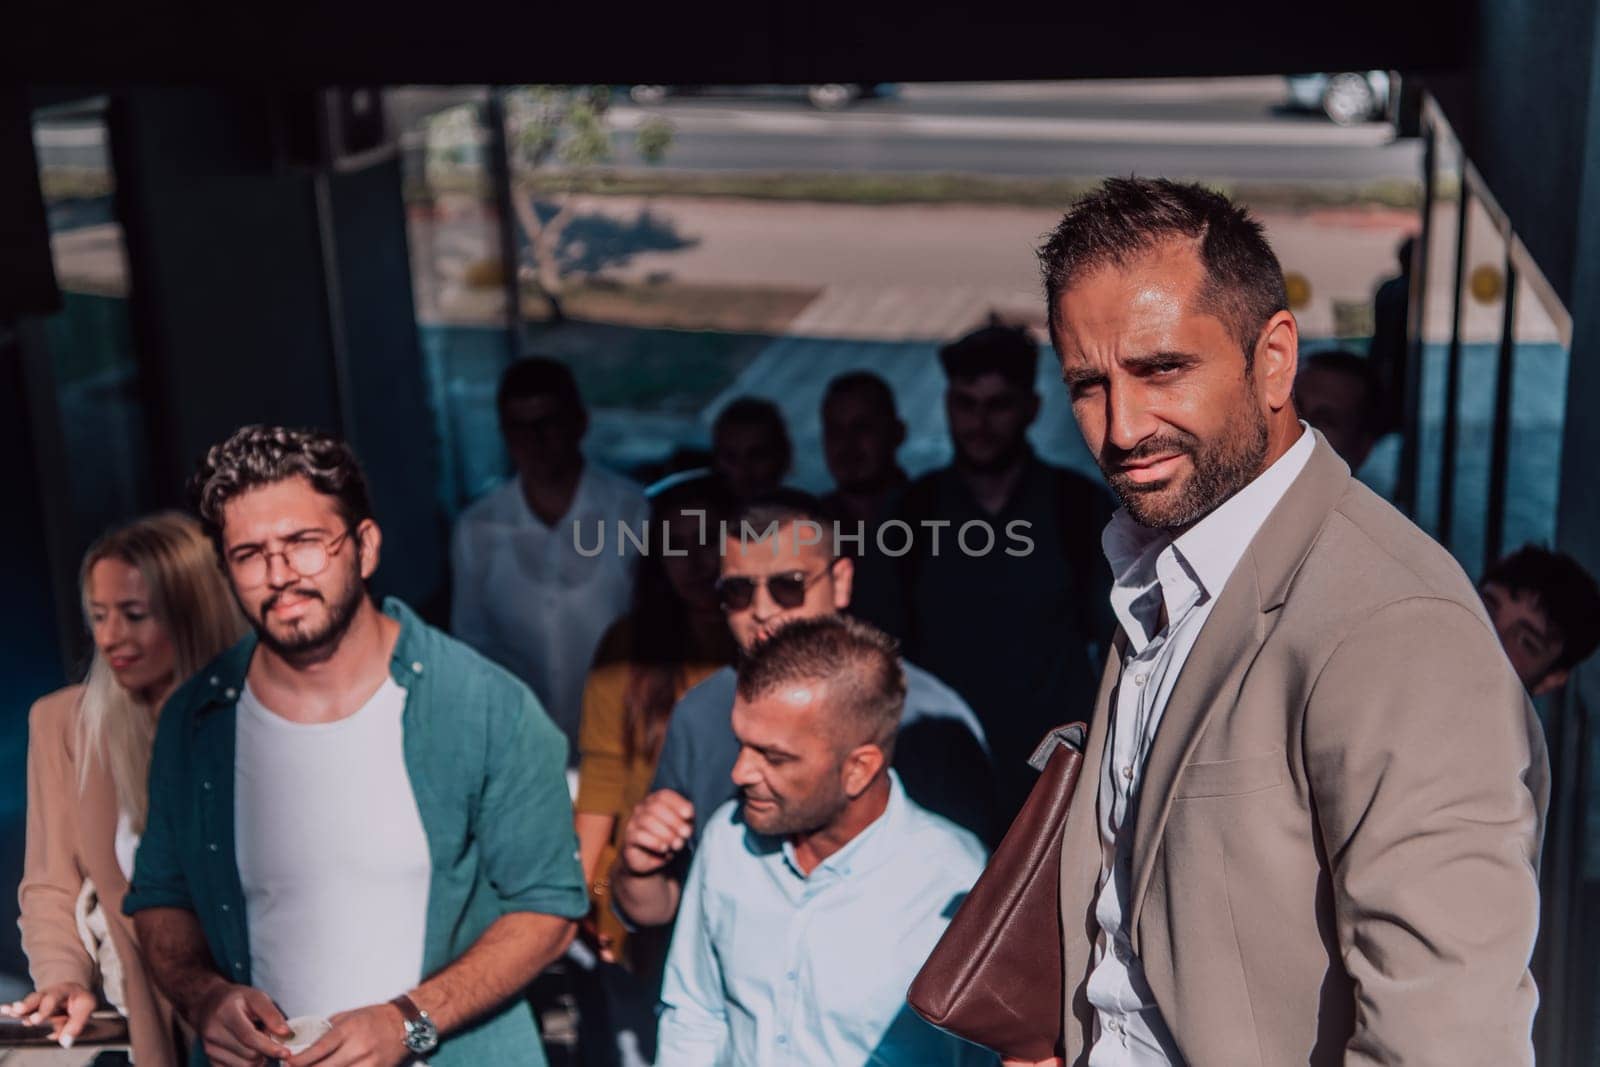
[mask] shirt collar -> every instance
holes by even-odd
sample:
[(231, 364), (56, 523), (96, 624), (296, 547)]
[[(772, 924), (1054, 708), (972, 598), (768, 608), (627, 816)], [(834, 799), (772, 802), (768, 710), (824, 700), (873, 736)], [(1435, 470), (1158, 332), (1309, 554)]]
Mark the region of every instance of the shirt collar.
[(819, 875), (833, 875), (844, 879), (871, 869), (890, 857), (892, 844), (900, 838), (907, 801), (897, 773), (889, 770), (890, 795), (884, 812), (843, 847), (822, 861), (808, 876), (803, 874), (795, 854), (792, 842), (786, 838), (782, 843), (781, 852), (784, 862), (795, 875), (809, 882), (819, 881)]
[[(259, 639), (253, 629), (200, 673), (204, 679), (198, 697), (197, 713), (202, 715), (217, 708), (234, 705), (243, 689), (251, 660)], [(401, 629), (390, 660), (390, 674), (398, 684), (406, 688), (425, 673), (428, 658), (424, 646), (423, 623), (400, 598), (390, 597), (384, 600), (381, 611), (400, 623)]]
[[(1315, 447), (1316, 433), (1302, 421), (1302, 432), (1294, 444), (1265, 471), (1176, 538), (1171, 531), (1142, 527), (1122, 507), (1117, 510), (1102, 537), (1102, 546), (1114, 576), (1111, 604), (1136, 653), (1155, 637), (1158, 608), (1163, 603), (1169, 620), (1176, 618), (1193, 603), (1216, 597), (1228, 581), (1247, 547), (1283, 495), (1305, 467)], [(1159, 584), (1160, 599), (1152, 595)]]

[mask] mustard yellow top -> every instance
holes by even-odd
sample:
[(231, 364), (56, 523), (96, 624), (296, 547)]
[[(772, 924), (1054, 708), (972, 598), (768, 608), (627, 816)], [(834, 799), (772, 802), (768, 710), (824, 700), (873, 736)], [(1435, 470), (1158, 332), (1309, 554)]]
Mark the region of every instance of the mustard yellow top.
[[(579, 744), (579, 782), (575, 808), (577, 812), (615, 817), (610, 844), (601, 857), (590, 892), (597, 907), (596, 919), (601, 933), (610, 936), (621, 951), (626, 932), (609, 907), (609, 871), (620, 845), (623, 828), (632, 809), (647, 795), (656, 770), (656, 757), (639, 751), (629, 755), (626, 733), (626, 701), (632, 665), (628, 657), (631, 640), (631, 621), (625, 617), (612, 626), (601, 641), (583, 692)], [(722, 661), (681, 663), (674, 681), (674, 702), (708, 676), (725, 665)]]

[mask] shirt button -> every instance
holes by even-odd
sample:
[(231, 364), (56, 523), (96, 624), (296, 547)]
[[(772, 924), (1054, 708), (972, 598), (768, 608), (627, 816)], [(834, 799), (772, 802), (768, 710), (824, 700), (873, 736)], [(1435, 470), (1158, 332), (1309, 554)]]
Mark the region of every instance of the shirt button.
[(1134, 676), (1134, 681), (1137, 687), (1144, 685), (1148, 677), (1148, 673), (1139, 673)]
[(231, 911), (230, 905), (226, 903), (220, 904), (220, 910), (225, 913)]
[(210, 792), (213, 788), (212, 782), (210, 780), (202, 781), (202, 786), (203, 790)]
[(218, 844), (213, 842), (213, 843), (208, 844), (208, 850), (213, 853), (219, 852), (219, 848)]
[(243, 967), (242, 963), (236, 963), (232, 966), (235, 973), (243, 973)]
[(787, 1036), (781, 1034), (776, 1037), (776, 1043), (780, 1045), (786, 1045), (788, 1041)]
[(217, 676), (212, 676), (209, 680), (209, 684), (214, 687), (220, 685), (220, 678)]
[(1133, 767), (1130, 765), (1122, 768), (1122, 776), (1126, 779), (1131, 781), (1134, 775)]
[(788, 980), (793, 981), (797, 980), (798, 976), (797, 971), (792, 970), (786, 973), (786, 977)]
[(237, 690), (230, 687), (224, 691), (225, 698), (232, 700), (237, 697)]
[(1120, 1023), (1115, 1019), (1111, 1019), (1107, 1021), (1106, 1026), (1107, 1030), (1113, 1033), (1119, 1032), (1120, 1028)]

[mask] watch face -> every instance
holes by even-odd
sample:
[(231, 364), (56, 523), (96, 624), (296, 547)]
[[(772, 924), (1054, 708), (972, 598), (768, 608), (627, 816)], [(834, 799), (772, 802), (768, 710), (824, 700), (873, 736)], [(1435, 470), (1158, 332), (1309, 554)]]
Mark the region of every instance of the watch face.
[(424, 1017), (420, 1020), (407, 1022), (405, 1044), (409, 1051), (419, 1054), (424, 1054), (434, 1051), (438, 1044), (438, 1032), (432, 1021)]

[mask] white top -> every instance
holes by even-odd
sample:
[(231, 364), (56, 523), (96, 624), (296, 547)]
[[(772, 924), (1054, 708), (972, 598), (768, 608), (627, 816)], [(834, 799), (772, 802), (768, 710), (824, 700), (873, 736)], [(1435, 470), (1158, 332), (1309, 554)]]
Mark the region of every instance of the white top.
[(406, 691), (387, 676), (378, 691), (355, 714), (328, 724), (295, 724), (264, 707), (246, 684), (238, 702), (235, 802), (237, 860), (246, 902), (253, 985), (271, 996), (287, 1016), (322, 1016), (382, 1002), (416, 987), (421, 978), (427, 905), (432, 867), (428, 843), (404, 761), (401, 730)]
[[(608, 627), (629, 609), (638, 553), (617, 531), (619, 520), (639, 532), (649, 513), (643, 491), (634, 482), (586, 461), (569, 513), (550, 527), (531, 512), (516, 477), (476, 502), (458, 518), (452, 544), (453, 595), (452, 633), (514, 673), (530, 687), (567, 738), (575, 755), (583, 689), (597, 645)], [(574, 526), (588, 554), (578, 552)]]
[[(1097, 806), (1104, 864), (1094, 913), (1101, 932), (1086, 995), (1096, 1014), (1096, 1034), (1089, 1060), (1090, 1067), (1162, 1067), (1182, 1063), (1155, 1003), (1125, 926), (1131, 875), (1131, 829), (1146, 760), (1179, 675), (1220, 594), (1254, 536), (1310, 458), (1317, 438), (1308, 427), (1291, 448), (1262, 474), (1181, 535), (1140, 526), (1120, 508), (1104, 532), (1103, 546), (1115, 578), (1110, 603), (1128, 639), (1100, 774)], [(1158, 631), (1163, 606), (1168, 624)]]
[(134, 861), (141, 836), (133, 830), (131, 816), (119, 807), (118, 818), (114, 834), (114, 850), (117, 861), (125, 879), (131, 883), (133, 877)]

